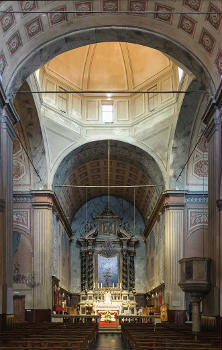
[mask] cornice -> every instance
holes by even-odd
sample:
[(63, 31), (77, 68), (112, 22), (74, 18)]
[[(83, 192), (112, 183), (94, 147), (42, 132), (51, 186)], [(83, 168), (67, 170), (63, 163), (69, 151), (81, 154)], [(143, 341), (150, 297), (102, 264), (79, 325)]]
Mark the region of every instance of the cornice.
[(60, 203), (59, 200), (54, 191), (50, 190), (35, 190), (31, 192), (33, 197), (32, 204), (32, 206), (37, 208), (44, 207), (52, 208), (56, 213), (63, 224), (67, 233), (69, 237), (73, 237), (73, 232)]
[[(201, 202), (207, 203), (206, 199), (203, 201), (203, 196), (204, 198), (204, 200), (207, 196), (207, 193), (204, 193), (204, 196), (203, 195), (203, 193), (199, 192), (195, 192), (176, 190), (169, 190), (162, 192), (150, 217), (146, 226), (143, 235), (145, 241), (146, 239), (150, 233), (159, 215), (166, 210), (173, 209), (183, 210), (186, 205), (186, 203), (192, 202), (196, 203), (196, 202), (200, 203), (197, 199), (200, 195), (201, 197)], [(194, 198), (195, 200), (193, 201), (190, 200)]]

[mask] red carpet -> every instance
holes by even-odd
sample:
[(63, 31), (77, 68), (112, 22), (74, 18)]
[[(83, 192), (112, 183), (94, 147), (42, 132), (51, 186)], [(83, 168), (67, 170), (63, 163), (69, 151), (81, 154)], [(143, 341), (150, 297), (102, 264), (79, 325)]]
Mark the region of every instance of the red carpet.
[(104, 321), (100, 321), (100, 328), (117, 328), (117, 321), (106, 322)]

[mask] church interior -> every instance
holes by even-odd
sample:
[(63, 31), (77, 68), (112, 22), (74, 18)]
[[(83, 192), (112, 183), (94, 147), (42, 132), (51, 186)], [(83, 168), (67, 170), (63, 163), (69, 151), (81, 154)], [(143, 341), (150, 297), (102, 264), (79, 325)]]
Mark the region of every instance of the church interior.
[(91, 0), (35, 1), (0, 1), (0, 258), (0, 349), (103, 350), (221, 349), (220, 335), (222, 322), (222, 188), (221, 155), (222, 51), (221, 42), (222, 2), (218, 0)]

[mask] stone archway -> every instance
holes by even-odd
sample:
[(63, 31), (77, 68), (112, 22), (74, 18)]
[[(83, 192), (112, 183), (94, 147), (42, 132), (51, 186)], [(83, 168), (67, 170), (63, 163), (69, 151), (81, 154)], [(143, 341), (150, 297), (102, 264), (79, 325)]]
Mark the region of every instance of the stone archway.
[[(2, 27), (4, 38), (0, 45), (0, 70), (3, 86), (9, 96), (12, 91), (16, 92), (26, 78), (34, 71), (53, 57), (68, 50), (92, 43), (104, 41), (127, 41), (149, 46), (160, 50), (172, 57), (186, 67), (214, 93), (214, 87), (219, 85), (220, 80), (222, 55), (219, 34), (221, 19), (221, 3), (216, 1), (216, 5), (207, 0), (184, 1), (180, 0), (176, 1), (168, 0), (161, 4), (155, 0), (139, 1), (141, 14), (131, 14), (135, 9), (132, 1), (121, 0), (121, 4), (113, 0), (115, 12), (109, 13), (109, 9), (102, 0), (95, 0), (82, 3), (66, 1), (58, 8), (54, 2), (32, 2), (28, 1), (18, 2), (13, 1), (1, 2), (0, 10), (4, 11), (11, 10), (23, 10), (32, 11), (32, 13), (24, 14), (3, 13)], [(84, 9), (95, 12), (89, 15), (85, 13), (80, 15), (71, 12)], [(44, 14), (40, 11), (56, 11), (69, 11), (65, 14), (59, 13)], [(205, 15), (210, 11), (215, 13), (212, 15)], [(152, 11), (161, 11), (156, 14)]]
[(50, 41), (43, 44), (36, 50), (31, 51), (19, 65), (18, 65), (10, 78), (6, 88), (7, 94), (15, 93), (28, 76), (44, 64), (54, 57), (66, 51), (93, 43), (118, 41), (125, 42), (135, 43), (154, 48), (165, 53), (173, 58), (193, 73), (202, 83), (204, 88), (208, 89), (211, 93), (215, 91), (214, 83), (207, 68), (203, 64), (193, 53), (175, 41), (173, 41), (165, 35), (152, 31), (147, 30), (143, 28), (126, 27), (120, 26), (105, 26), (107, 27), (88, 28), (70, 33), (63, 36), (59, 36)]

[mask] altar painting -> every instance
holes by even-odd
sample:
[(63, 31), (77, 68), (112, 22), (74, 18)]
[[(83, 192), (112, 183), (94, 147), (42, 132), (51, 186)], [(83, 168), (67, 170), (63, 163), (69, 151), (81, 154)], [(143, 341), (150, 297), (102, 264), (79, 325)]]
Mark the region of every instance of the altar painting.
[(116, 255), (113, 257), (108, 257), (110, 258), (105, 257), (100, 254), (98, 254), (98, 283), (103, 286), (106, 287), (117, 287), (118, 281), (118, 256)]

